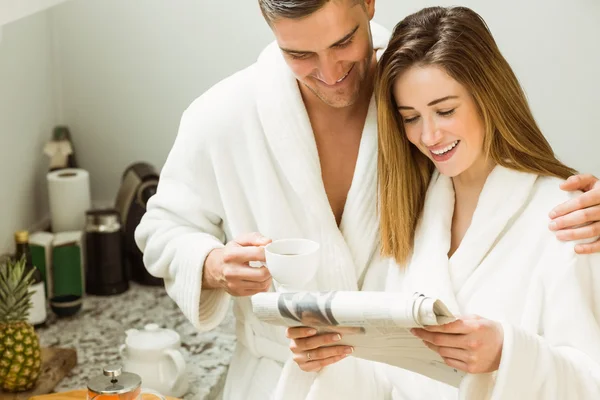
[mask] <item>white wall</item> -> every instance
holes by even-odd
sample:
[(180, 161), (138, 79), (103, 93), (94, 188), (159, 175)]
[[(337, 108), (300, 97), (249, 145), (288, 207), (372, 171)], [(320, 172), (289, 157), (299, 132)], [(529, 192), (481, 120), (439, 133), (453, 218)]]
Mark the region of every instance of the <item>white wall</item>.
[(66, 0), (0, 0), (0, 26), (10, 23), (33, 14), (37, 13)]
[(0, 46), (0, 253), (14, 251), (13, 232), (19, 229), (27, 228), (47, 214), (45, 173), (49, 162), (42, 152), (43, 144), (50, 139), (55, 120), (51, 47), (51, 39), (47, 16), (44, 12), (4, 26)]

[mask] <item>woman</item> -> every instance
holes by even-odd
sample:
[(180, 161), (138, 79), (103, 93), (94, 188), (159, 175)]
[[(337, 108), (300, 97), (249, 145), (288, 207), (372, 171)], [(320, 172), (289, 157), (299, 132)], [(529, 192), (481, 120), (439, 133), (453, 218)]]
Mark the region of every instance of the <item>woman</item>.
[[(559, 242), (547, 228), (547, 208), (572, 196), (557, 187), (575, 171), (558, 161), (533, 118), (520, 84), (479, 15), (464, 7), (448, 8), (434, 7), (415, 13), (398, 24), (378, 67), (377, 89), (379, 136), (379, 182), (382, 252), (396, 259), (388, 278), (388, 290), (424, 293), (441, 299), (461, 318), (445, 326), (416, 329), (412, 332), (443, 357), (447, 364), (468, 373), (457, 390), (424, 377), (394, 368), (377, 368), (381, 385), (391, 383), (399, 397), (409, 399), (455, 398), (484, 399), (600, 399), (600, 327), (597, 320), (600, 309), (600, 259), (598, 255), (576, 255), (573, 242)], [(300, 348), (316, 338), (295, 340), (291, 347)], [(312, 350), (315, 359), (323, 349)]]

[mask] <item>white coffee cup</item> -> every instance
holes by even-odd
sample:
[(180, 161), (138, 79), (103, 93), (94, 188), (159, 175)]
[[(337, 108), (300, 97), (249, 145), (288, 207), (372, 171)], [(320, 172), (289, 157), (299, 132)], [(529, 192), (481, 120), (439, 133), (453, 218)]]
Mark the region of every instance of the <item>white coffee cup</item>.
[(282, 239), (274, 241), (265, 247), (266, 266), (269, 270), (274, 280), (281, 285), (288, 287), (301, 288), (313, 279), (317, 271), (319, 264), (319, 243), (306, 239)]

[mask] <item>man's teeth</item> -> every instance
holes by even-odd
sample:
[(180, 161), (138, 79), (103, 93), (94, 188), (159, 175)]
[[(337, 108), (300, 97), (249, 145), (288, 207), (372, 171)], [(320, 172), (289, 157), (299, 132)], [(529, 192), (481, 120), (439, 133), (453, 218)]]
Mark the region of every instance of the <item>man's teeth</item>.
[(457, 140), (446, 147), (440, 150), (432, 151), (433, 154), (438, 155), (442, 155), (453, 149), (458, 143), (459, 141)]
[(340, 83), (342, 81), (349, 75), (350, 71), (350, 69), (343, 77), (336, 81), (336, 83)]

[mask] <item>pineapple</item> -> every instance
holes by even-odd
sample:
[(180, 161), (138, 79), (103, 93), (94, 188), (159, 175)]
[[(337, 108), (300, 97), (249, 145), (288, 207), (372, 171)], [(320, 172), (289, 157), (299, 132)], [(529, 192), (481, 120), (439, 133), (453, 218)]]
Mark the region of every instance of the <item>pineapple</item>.
[(41, 365), (41, 353), (39, 341), (33, 326), (26, 322), (31, 304), (31, 293), (28, 289), (31, 282), (33, 270), (25, 273), (26, 261), (23, 259), (18, 261), (5, 261), (0, 267), (0, 389), (9, 392), (19, 392), (28, 390), (34, 387), (40, 373)]

